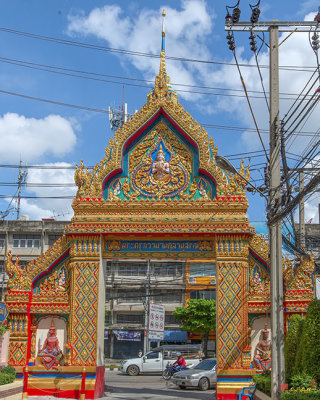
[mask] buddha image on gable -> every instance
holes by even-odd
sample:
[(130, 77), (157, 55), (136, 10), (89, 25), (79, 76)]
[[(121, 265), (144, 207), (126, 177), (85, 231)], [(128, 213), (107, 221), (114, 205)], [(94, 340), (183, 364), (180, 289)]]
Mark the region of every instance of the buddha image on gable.
[(167, 182), (169, 182), (171, 178), (170, 169), (170, 164), (165, 159), (165, 155), (162, 149), (162, 145), (160, 143), (160, 147), (158, 152), (156, 156), (156, 160), (152, 163), (152, 169), (151, 173), (154, 180), (159, 180)]

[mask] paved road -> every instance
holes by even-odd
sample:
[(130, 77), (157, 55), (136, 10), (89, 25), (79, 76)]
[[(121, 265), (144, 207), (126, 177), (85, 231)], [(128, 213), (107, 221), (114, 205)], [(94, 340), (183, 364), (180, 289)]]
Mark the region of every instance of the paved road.
[(204, 392), (193, 389), (188, 389), (182, 390), (178, 387), (172, 384), (171, 381), (166, 381), (159, 375), (141, 375), (134, 377), (128, 376), (116, 371), (108, 371), (106, 374), (106, 385), (107, 383), (106, 399), (147, 400), (173, 400), (177, 399), (202, 400), (215, 400), (215, 391), (211, 390)]
[[(108, 371), (106, 374), (106, 390), (104, 400), (118, 399), (135, 400), (180, 400), (184, 399), (191, 400), (215, 400), (215, 390), (210, 390), (203, 392), (191, 388), (183, 390), (172, 384), (171, 381), (167, 382), (159, 375), (140, 375), (136, 377), (132, 377), (123, 374), (117, 371)], [(30, 396), (29, 400), (44, 400), (44, 397)], [(46, 396), (45, 400), (56, 400), (56, 398), (51, 396)]]

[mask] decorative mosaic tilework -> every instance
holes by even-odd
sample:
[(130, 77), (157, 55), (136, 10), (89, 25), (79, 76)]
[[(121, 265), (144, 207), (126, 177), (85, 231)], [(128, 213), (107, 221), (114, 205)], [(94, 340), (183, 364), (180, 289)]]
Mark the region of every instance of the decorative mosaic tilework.
[(9, 348), (8, 363), (9, 365), (16, 366), (23, 366), (26, 364), (27, 346), (27, 341), (14, 340), (10, 340)]
[(96, 337), (98, 296), (99, 262), (81, 262), (72, 264), (73, 284), (72, 303), (71, 328), (73, 332), (72, 343), (73, 352), (72, 357), (72, 365), (96, 365)]
[(218, 364), (219, 368), (241, 368), (241, 360), (242, 356), (241, 343), (243, 335), (243, 320), (244, 316), (243, 293), (243, 268), (235, 263), (230, 264), (218, 263), (218, 311)]

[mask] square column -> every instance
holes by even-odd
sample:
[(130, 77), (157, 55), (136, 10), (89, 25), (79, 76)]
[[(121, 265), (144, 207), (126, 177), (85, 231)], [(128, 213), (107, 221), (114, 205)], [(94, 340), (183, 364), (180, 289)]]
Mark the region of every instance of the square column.
[(95, 376), (90, 377), (95, 379), (94, 393), (91, 386), (88, 392), (86, 384), (86, 396), (89, 398), (98, 398), (104, 395), (104, 374), (105, 370), (104, 359), (104, 331), (105, 297), (105, 283), (102, 259), (100, 252), (100, 236), (81, 236), (73, 238), (73, 242), (70, 250), (71, 260), (69, 264), (70, 282), (70, 314), (68, 328), (68, 341), (71, 351), (71, 361), (70, 363), (72, 367), (95, 367)]
[(247, 338), (248, 332), (248, 292), (247, 288), (248, 278), (248, 238), (232, 235), (229, 236), (225, 235), (217, 238), (217, 356), (218, 360), (217, 385), (217, 400), (234, 400), (243, 387), (252, 385), (252, 379), (253, 371), (249, 369), (250, 365), (250, 351)]
[(98, 320), (97, 316), (98, 306), (99, 280), (99, 271), (100, 261), (84, 261), (71, 262), (69, 266), (71, 275), (71, 285), (70, 296), (71, 310), (69, 322), (69, 342), (71, 346), (71, 364), (75, 366), (92, 366), (96, 365), (96, 356), (97, 328)]

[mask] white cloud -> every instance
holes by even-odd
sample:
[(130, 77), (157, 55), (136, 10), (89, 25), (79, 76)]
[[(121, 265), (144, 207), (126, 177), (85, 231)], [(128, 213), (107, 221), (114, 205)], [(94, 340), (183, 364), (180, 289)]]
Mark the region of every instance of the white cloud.
[[(319, 1), (317, 0), (306, 0), (308, 1), (301, 2), (300, 7), (299, 13), (303, 15), (307, 12), (308, 12), (312, 9), (316, 9), (319, 5)], [(314, 13), (313, 15), (315, 15)], [(313, 21), (313, 18), (312, 19)]]
[(75, 123), (57, 115), (49, 115), (43, 119), (30, 118), (14, 113), (5, 113), (0, 119), (0, 138), (2, 145), (0, 148), (0, 158), (3, 162), (7, 161), (12, 162), (21, 159), (25, 162), (33, 161), (39, 159), (44, 156), (52, 155), (58, 157), (62, 156), (72, 150), (76, 143), (76, 136), (74, 130)]
[[(306, 67), (314, 66), (316, 69), (316, 59), (309, 43), (309, 38), (307, 33), (295, 33), (280, 46), (279, 55), (279, 66), (288, 66)], [(300, 93), (306, 83), (310, 77), (310, 72), (302, 71), (291, 71), (280, 69), (280, 117), (282, 119), (292, 104), (296, 94)], [(269, 116), (267, 107), (264, 99), (256, 99), (255, 96), (263, 97), (262, 88), (257, 68), (240, 67), (247, 88), (256, 119), (260, 128), (268, 129), (269, 125)], [(244, 98), (231, 97), (217, 98), (217, 105), (218, 109), (231, 113), (238, 119), (242, 126), (247, 126), (254, 127), (252, 117), (247, 102)], [(242, 89), (240, 78), (236, 67), (224, 66), (218, 71), (213, 72), (208, 79), (212, 85), (219, 85), (231, 89)], [(242, 136), (242, 140), (245, 150), (251, 150), (262, 149), (257, 133), (245, 132)], [(293, 136), (292, 139), (288, 144), (287, 150), (300, 154), (305, 147), (310, 138)], [(319, 113), (319, 104), (315, 111), (309, 117), (305, 125), (301, 126), (303, 131), (307, 131), (316, 132), (319, 128), (318, 111)], [(250, 58), (245, 56), (243, 48), (237, 48), (236, 50), (239, 63), (248, 64), (255, 66), (256, 62), (253, 54)], [(265, 88), (268, 93), (269, 90), (269, 72), (268, 68), (261, 68)], [(269, 55), (268, 51), (263, 51), (259, 56), (259, 65), (269, 65)], [(313, 20), (314, 12), (306, 16), (305, 20)], [(269, 141), (269, 135), (263, 134), (267, 148)], [(245, 35), (245, 33), (235, 33), (235, 42), (240, 35)], [(281, 34), (279, 40), (280, 43), (288, 34)], [(287, 97), (283, 93), (291, 93), (290, 100), (283, 98)], [(262, 93), (253, 93), (249, 91), (259, 91)], [(231, 58), (227, 61), (233, 62), (235, 61)]]
[[(60, 199), (56, 197), (75, 196), (76, 192), (76, 187), (72, 186), (63, 187), (58, 185), (74, 184), (74, 169), (57, 169), (57, 167), (71, 167), (70, 163), (58, 162), (60, 163), (46, 164), (42, 164), (42, 166), (49, 167), (54, 167), (51, 169), (28, 169), (27, 184), (23, 194), (29, 196), (35, 196), (40, 197), (37, 199), (26, 199), (22, 198), (21, 203), (21, 215), (25, 214), (29, 215), (30, 219), (36, 220), (44, 218), (49, 218), (54, 216), (58, 219), (69, 220), (73, 216), (73, 211), (71, 207), (72, 199)], [(58, 186), (48, 186), (50, 187), (41, 186), (41, 184), (52, 185), (56, 185)], [(40, 186), (35, 187), (30, 184), (40, 184)], [(41, 198), (42, 197), (50, 197), (48, 198)]]
[[(160, 20), (161, 8), (157, 11), (143, 9), (133, 18), (127, 16), (116, 4), (100, 8), (96, 8), (88, 15), (79, 15), (70, 17), (68, 30), (70, 34), (93, 35), (107, 42), (111, 47), (124, 48), (134, 51), (158, 54), (160, 45)], [(181, 10), (166, 6), (166, 31), (167, 35), (166, 48), (167, 55), (200, 59), (215, 59), (214, 48), (208, 48), (208, 38), (212, 35), (214, 14), (209, 14), (206, 2), (201, 0), (181, 1)], [(236, 66), (214, 67), (199, 63), (184, 63), (167, 60), (167, 70), (173, 82), (195, 85), (203, 84), (231, 89), (243, 89)], [(197, 106), (209, 113), (227, 112), (233, 121), (237, 121), (240, 126), (255, 127), (245, 98), (234, 97), (202, 96), (200, 103), (197, 96), (179, 93), (184, 99), (197, 101)], [(281, 45), (279, 54), (280, 64), (300, 67), (311, 66), (316, 67), (316, 60), (309, 43), (308, 33), (295, 33)], [(293, 102), (294, 94), (300, 93), (310, 76), (310, 72), (280, 70), (280, 92), (293, 94), (289, 100), (280, 99), (280, 118), (284, 116)], [(248, 56), (243, 48), (237, 47), (238, 63), (251, 64), (252, 68), (241, 68), (248, 91), (262, 91), (254, 56)], [(150, 58), (128, 56), (128, 60), (148, 79), (152, 79), (158, 71), (159, 60)], [(268, 111), (264, 99), (256, 99), (255, 96), (263, 96), (262, 93), (249, 93), (258, 124), (261, 128), (268, 129), (269, 123)], [(262, 149), (256, 132), (244, 132), (241, 137), (243, 151)], [(301, 136), (293, 136), (286, 149), (299, 155), (306, 147), (310, 138)], [(315, 132), (319, 129), (318, 113), (320, 105), (311, 115), (301, 130)], [(317, 208), (312, 199), (306, 206), (306, 219), (317, 215)], [(259, 56), (259, 65), (269, 65), (269, 53), (264, 48)], [(265, 87), (269, 92), (269, 69), (261, 68)], [(316, 11), (305, 16), (305, 20), (313, 20)], [(248, 33), (235, 33), (236, 44), (241, 36), (250, 34)], [(312, 0), (305, 2), (304, 6), (309, 7), (315, 4)], [(268, 148), (269, 134), (262, 135)], [(230, 58), (220, 61), (235, 62), (230, 51)], [(287, 34), (280, 34), (280, 42), (285, 38)]]
[[(316, 191), (316, 192), (310, 195), (305, 196), (305, 210), (304, 208), (305, 216), (305, 223), (311, 219), (313, 223), (319, 223), (319, 215), (320, 193)], [(309, 171), (305, 171), (304, 176), (304, 186), (306, 186), (310, 180), (314, 177), (318, 170), (320, 163), (320, 156), (315, 156), (311, 162), (304, 166), (311, 169)], [(299, 222), (299, 208), (295, 209), (294, 217), (296, 222)], [(316, 190), (319, 189), (319, 184), (316, 188)], [(313, 167), (315, 170), (311, 172), (311, 170)]]
[[(108, 5), (103, 7), (94, 9), (87, 15), (70, 16), (68, 30), (70, 35), (80, 34), (85, 36), (92, 35), (104, 40), (112, 47), (147, 53), (159, 54), (161, 41), (161, 7), (157, 10), (142, 9), (136, 17), (125, 17), (119, 5)], [(209, 14), (205, 0), (182, 0), (180, 11), (171, 7), (166, 7), (166, 31), (167, 35), (166, 48), (166, 54), (182, 57), (205, 59), (211, 57), (207, 45), (208, 38), (212, 31), (212, 22), (214, 15), (212, 10)], [(197, 76), (203, 76), (204, 65), (194, 63), (187, 63), (167, 60), (167, 70), (173, 82), (192, 85), (197, 83)], [(153, 79), (158, 72), (159, 66), (159, 59), (135, 56), (127, 56), (131, 63), (149, 79)], [(197, 96), (184, 93), (180, 94), (185, 98), (194, 100)]]

